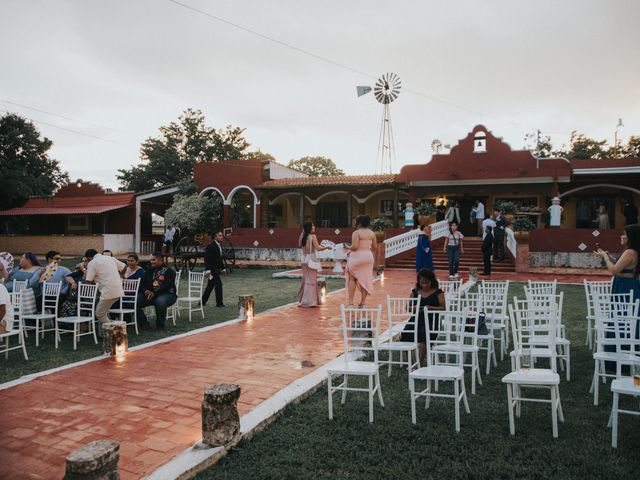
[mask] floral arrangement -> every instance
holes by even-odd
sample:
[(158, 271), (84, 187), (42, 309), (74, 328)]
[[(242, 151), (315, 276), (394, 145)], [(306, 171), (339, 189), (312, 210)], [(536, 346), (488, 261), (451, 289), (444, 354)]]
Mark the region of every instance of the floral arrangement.
[(500, 211), (504, 214), (512, 214), (516, 212), (516, 206), (514, 202), (508, 201), (497, 201), (496, 203), (495, 201), (493, 208)]
[(419, 215), (433, 215), (436, 211), (436, 205), (430, 202), (422, 202), (415, 207), (415, 212)]
[(514, 219), (511, 226), (514, 231), (528, 231), (536, 229), (536, 224), (530, 219), (526, 216), (522, 216)]
[(383, 231), (387, 229), (388, 228), (392, 227), (393, 223), (389, 220), (390, 219), (377, 217), (372, 220), (370, 224), (370, 228), (374, 231)]

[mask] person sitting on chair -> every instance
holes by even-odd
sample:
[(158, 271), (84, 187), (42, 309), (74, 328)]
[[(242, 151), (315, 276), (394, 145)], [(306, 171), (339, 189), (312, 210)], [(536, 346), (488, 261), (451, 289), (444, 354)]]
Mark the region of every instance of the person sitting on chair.
[(139, 324), (143, 327), (149, 327), (150, 325), (144, 312), (144, 307), (151, 305), (155, 306), (156, 318), (156, 330), (164, 330), (167, 310), (171, 305), (175, 304), (177, 300), (175, 280), (177, 275), (172, 268), (165, 264), (163, 252), (153, 252), (151, 259), (151, 268), (147, 270), (142, 278), (138, 295), (137, 316)]

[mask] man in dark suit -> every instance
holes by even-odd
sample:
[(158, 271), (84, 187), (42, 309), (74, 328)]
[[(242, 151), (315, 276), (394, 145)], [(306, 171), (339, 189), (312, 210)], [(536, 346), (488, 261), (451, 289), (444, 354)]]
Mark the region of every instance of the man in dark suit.
[(202, 305), (206, 305), (212, 291), (215, 287), (216, 307), (226, 307), (223, 303), (223, 289), (220, 276), (226, 272), (226, 267), (221, 244), (223, 239), (223, 235), (221, 231), (216, 231), (213, 236), (208, 231), (204, 236), (204, 241), (206, 244), (204, 255), (205, 270), (209, 270), (209, 279), (202, 298)]
[(492, 227), (487, 225), (485, 229), (486, 236), (485, 234), (481, 248), (483, 256), (484, 269), (481, 275), (491, 275), (491, 256), (493, 252), (493, 247), (494, 239), (492, 231)]
[(493, 231), (494, 241), (494, 248), (495, 252), (494, 257), (494, 261), (502, 261), (505, 259), (505, 255), (504, 242), (505, 236), (506, 218), (502, 214), (501, 210), (494, 210), (494, 215), (496, 226)]

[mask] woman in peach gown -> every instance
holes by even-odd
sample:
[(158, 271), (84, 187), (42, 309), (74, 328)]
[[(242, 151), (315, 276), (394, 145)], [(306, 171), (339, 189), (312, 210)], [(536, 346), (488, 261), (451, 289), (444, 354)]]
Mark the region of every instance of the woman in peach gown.
[(299, 240), (299, 245), (302, 249), (302, 262), (301, 266), (303, 274), (302, 282), (298, 294), (298, 303), (300, 307), (317, 307), (320, 303), (320, 295), (317, 282), (318, 271), (308, 266), (308, 261), (317, 262), (316, 252), (324, 250), (331, 249), (331, 247), (320, 245), (315, 234), (315, 225), (309, 221), (304, 223), (303, 230)]
[(364, 215), (359, 215), (356, 219), (356, 225), (357, 229), (353, 232), (351, 245), (344, 248), (350, 251), (345, 271), (346, 285), (347, 285), (349, 306), (352, 306), (357, 285), (361, 293), (361, 298), (360, 307), (364, 306), (367, 296), (372, 294), (373, 286), (373, 273), (375, 254), (377, 250), (377, 243), (375, 234), (369, 227), (370, 220), (368, 216)]

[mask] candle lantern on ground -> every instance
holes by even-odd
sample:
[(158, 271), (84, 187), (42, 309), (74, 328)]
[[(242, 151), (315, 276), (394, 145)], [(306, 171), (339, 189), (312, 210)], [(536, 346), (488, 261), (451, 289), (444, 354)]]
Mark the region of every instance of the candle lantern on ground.
[(112, 321), (110, 322), (106, 322), (102, 324), (103, 334), (103, 350), (105, 354), (119, 358), (122, 358), (125, 354), (128, 348), (128, 341), (126, 325), (125, 321)]
[(317, 281), (318, 289), (320, 296), (320, 304), (324, 304), (326, 300), (326, 281), (325, 277), (319, 277)]
[(250, 321), (253, 320), (254, 310), (254, 299), (253, 295), (240, 295), (238, 303), (239, 314), (239, 318), (246, 321)]

